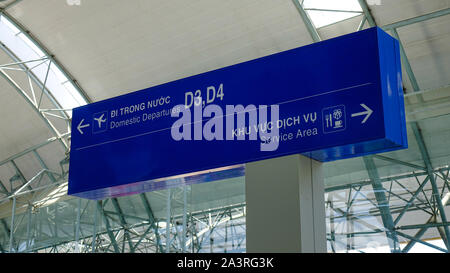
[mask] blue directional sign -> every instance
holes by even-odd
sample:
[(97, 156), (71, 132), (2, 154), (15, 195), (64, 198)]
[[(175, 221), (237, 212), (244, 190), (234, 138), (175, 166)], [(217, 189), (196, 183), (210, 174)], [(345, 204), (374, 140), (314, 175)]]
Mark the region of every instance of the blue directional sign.
[[(175, 81), (73, 109), (69, 180), (69, 194), (92, 199), (97, 199), (169, 187), (172, 182), (165, 178), (292, 154), (299, 153), (323, 162), (406, 148), (407, 142), (399, 49), (399, 43), (379, 28), (373, 28), (358, 32)], [(227, 169), (216, 175), (226, 175)], [(195, 180), (183, 182), (195, 184)]]

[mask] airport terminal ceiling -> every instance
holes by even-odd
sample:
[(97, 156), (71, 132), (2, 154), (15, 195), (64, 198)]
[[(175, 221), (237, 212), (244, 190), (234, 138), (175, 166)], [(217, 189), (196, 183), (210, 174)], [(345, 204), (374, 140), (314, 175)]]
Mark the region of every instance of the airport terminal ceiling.
[[(194, 239), (216, 232), (223, 237), (221, 230), (233, 227), (237, 230), (235, 251), (245, 251), (242, 239), (245, 234), (245, 189), (243, 176), (225, 180), (162, 191), (111, 199), (100, 202), (81, 200), (66, 195), (70, 133), (71, 108), (287, 50), (378, 25), (401, 42), (402, 62), (409, 149), (360, 158), (348, 159), (325, 164), (325, 173), (329, 251), (362, 250), (370, 240), (360, 239), (364, 232), (387, 237), (380, 241), (382, 245), (397, 240), (406, 245), (413, 241), (423, 245), (430, 239), (443, 238), (441, 250), (447, 251), (449, 215), (450, 108), (450, 0), (347, 0), (342, 6), (331, 5), (331, 1), (263, 0), (227, 1), (180, 1), (144, 0), (125, 5), (123, 1), (93, 0), (8, 0), (0, 2), (0, 74), (0, 243), (2, 252), (56, 249), (64, 245), (65, 249), (76, 239), (93, 248), (97, 242), (97, 251), (116, 251), (123, 246), (114, 240), (126, 240), (126, 251), (139, 250), (130, 242), (151, 245), (146, 251), (166, 251), (164, 241), (180, 232), (174, 223), (195, 221), (197, 229), (188, 229), (193, 238), (186, 242), (172, 240), (172, 251), (194, 247)], [(45, 226), (57, 218), (61, 221), (58, 237), (50, 227), (42, 238), (37, 236), (30, 240), (30, 228), (38, 222)], [(389, 198), (389, 206), (379, 204), (372, 186), (374, 182), (380, 184)], [(207, 248), (196, 240), (196, 251), (224, 251), (209, 243)], [(320, 20), (335, 14), (348, 14), (343, 20), (329, 23)], [(338, 221), (356, 223), (353, 230), (338, 231)], [(386, 225), (382, 216), (391, 212), (396, 220), (395, 227)], [(399, 239), (392, 239), (385, 230), (397, 230)], [(75, 233), (72, 226), (76, 219), (84, 219)], [(100, 248), (102, 238), (109, 243)], [(346, 239), (337, 239), (339, 232)], [(133, 234), (126, 227), (133, 226)]]

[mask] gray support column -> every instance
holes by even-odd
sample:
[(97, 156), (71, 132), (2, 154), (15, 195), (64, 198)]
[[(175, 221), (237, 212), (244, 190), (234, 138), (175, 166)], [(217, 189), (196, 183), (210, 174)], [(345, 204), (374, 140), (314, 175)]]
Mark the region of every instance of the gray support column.
[(325, 214), (324, 187), (321, 163), (300, 155), (293, 155), (246, 164), (246, 240), (247, 253), (253, 253), (257, 252), (314, 253), (326, 252), (326, 237)]

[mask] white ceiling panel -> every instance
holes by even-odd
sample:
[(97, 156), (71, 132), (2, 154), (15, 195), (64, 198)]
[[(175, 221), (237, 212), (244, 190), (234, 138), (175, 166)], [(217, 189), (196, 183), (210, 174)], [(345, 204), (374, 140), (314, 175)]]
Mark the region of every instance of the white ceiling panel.
[[(16, 90), (2, 77), (0, 77), (0, 160), (3, 160), (28, 148), (43, 142), (52, 136), (49, 129), (34, 110)], [(1, 52), (0, 55), (0, 63), (4, 64), (12, 61)]]
[[(336, 37), (354, 32), (356, 32), (361, 21), (363, 17), (362, 15), (358, 15), (360, 16), (353, 17), (343, 21), (323, 27), (317, 30), (320, 36), (321, 37), (323, 41), (324, 40)], [(368, 24), (366, 21), (365, 27), (364, 29), (368, 28)]]
[(398, 29), (399, 35), (418, 82), (420, 89), (426, 89), (437, 88), (450, 84), (450, 79), (450, 15), (446, 15), (441, 17), (403, 27)]
[(422, 15), (450, 7), (450, 0), (378, 0), (382, 3), (379, 5), (371, 5), (369, 6), (378, 26), (379, 25), (382, 26), (396, 22)]
[(94, 1), (82, 1), (80, 6), (69, 6), (65, 1), (53, 0), (44, 1), (22, 1), (9, 10), (9, 14), (29, 29), (56, 57), (78, 81), (89, 96), (96, 101), (167, 82), (289, 49), (308, 44), (311, 40), (291, 0), (277, 1), (268, 0), (222, 1), (217, 0), (187, 1), (177, 1), (149, 0), (134, 1), (132, 5), (126, 5), (121, 1), (98, 0)]

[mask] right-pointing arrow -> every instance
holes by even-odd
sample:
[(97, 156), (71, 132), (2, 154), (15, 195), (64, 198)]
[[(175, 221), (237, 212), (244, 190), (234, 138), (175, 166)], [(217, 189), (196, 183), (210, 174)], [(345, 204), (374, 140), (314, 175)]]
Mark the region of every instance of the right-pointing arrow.
[(357, 113), (354, 113), (350, 116), (353, 117), (364, 115), (366, 115), (366, 117), (362, 120), (361, 124), (364, 124), (373, 112), (373, 110), (369, 108), (369, 107), (364, 104), (360, 104), (366, 111), (361, 112)]
[(78, 131), (82, 134), (84, 134), (82, 130), (80, 129), (90, 126), (90, 124), (84, 124), (83, 126), (83, 123), (84, 119), (82, 119), (78, 125), (77, 127)]

